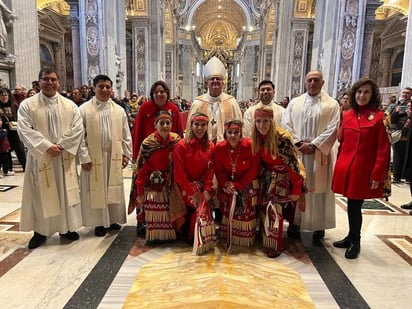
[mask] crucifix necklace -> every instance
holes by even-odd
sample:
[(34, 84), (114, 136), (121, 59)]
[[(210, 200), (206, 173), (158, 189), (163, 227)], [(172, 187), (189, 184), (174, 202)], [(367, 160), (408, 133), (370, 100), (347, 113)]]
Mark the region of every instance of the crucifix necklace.
[(216, 119), (216, 115), (219, 107), (219, 103), (217, 101), (213, 103), (212, 108), (212, 117), (213, 115), (211, 122), (212, 126), (213, 126), (217, 123)]
[(238, 146), (237, 153), (234, 161), (231, 154), (234, 152), (234, 149), (230, 149), (229, 153), (231, 166), (231, 174), (230, 179), (233, 181), (235, 179), (235, 175), (237, 163), (239, 157), (240, 151), (240, 146)]

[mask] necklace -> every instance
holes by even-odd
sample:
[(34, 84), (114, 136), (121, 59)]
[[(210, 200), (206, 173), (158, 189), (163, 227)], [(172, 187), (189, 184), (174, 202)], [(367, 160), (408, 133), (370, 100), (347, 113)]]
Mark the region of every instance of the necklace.
[(213, 127), (217, 122), (216, 120), (215, 120), (219, 105), (218, 101), (214, 101), (216, 102), (213, 102), (212, 107), (212, 117), (213, 115), (211, 123)]
[(231, 171), (231, 175), (230, 177), (232, 181), (236, 178), (235, 177), (236, 167), (240, 152), (240, 146), (238, 146), (237, 154), (236, 155), (235, 160), (233, 160), (232, 155), (232, 154), (234, 151), (234, 149), (230, 149), (229, 153), (231, 166), (232, 167)]

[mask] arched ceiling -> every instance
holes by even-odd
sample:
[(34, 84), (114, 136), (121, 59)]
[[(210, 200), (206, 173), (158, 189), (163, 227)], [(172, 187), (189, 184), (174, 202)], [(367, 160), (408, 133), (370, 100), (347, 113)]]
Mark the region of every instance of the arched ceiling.
[(246, 28), (246, 17), (241, 7), (234, 0), (207, 0), (198, 6), (193, 16), (191, 26), (199, 40), (201, 48), (206, 49), (212, 49), (218, 46), (224, 49), (232, 50), (236, 49), (238, 42)]

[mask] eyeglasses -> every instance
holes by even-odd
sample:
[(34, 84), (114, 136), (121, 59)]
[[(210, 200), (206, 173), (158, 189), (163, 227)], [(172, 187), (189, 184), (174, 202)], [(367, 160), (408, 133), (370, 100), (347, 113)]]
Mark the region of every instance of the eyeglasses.
[(56, 83), (58, 80), (58, 78), (42, 77), (41, 80), (45, 82), (49, 82)]

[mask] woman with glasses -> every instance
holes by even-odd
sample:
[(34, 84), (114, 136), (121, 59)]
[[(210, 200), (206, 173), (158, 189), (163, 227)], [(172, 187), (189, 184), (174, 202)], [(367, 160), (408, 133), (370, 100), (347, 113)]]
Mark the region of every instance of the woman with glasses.
[(224, 136), (225, 140), (217, 143), (214, 155), (214, 163), (215, 173), (218, 183), (218, 191), (219, 205), (223, 215), (222, 222), (220, 225), (220, 236), (227, 240), (228, 250), (233, 245), (249, 247), (253, 245), (255, 241), (256, 225), (256, 211), (258, 183), (257, 178), (260, 165), (259, 156), (252, 154), (251, 139), (246, 137), (242, 137), (242, 121), (230, 119), (226, 121), (224, 125)]
[(261, 191), (261, 206), (260, 213), (262, 236), (262, 244), (270, 258), (279, 256), (283, 250), (283, 221), (285, 217), (289, 222), (289, 227), (293, 227), (296, 206), (299, 199), (307, 190), (304, 175), (305, 175), (303, 166), (298, 160), (296, 151), (289, 133), (281, 128), (276, 126), (273, 117), (273, 109), (266, 107), (256, 109), (254, 117), (255, 124), (252, 130), (252, 154), (259, 155), (263, 169), (259, 176)]
[[(176, 234), (175, 229), (171, 221), (169, 203), (169, 197), (172, 181), (172, 156), (173, 150), (180, 137), (175, 133), (171, 132), (173, 116), (167, 111), (161, 110), (156, 113), (154, 122), (155, 132), (151, 134), (145, 139), (141, 145), (137, 161), (137, 176), (134, 184), (137, 195), (136, 202), (139, 209), (145, 214), (146, 228), (146, 240), (149, 245), (159, 241), (167, 241), (176, 239)], [(134, 210), (129, 208), (129, 213)]]

